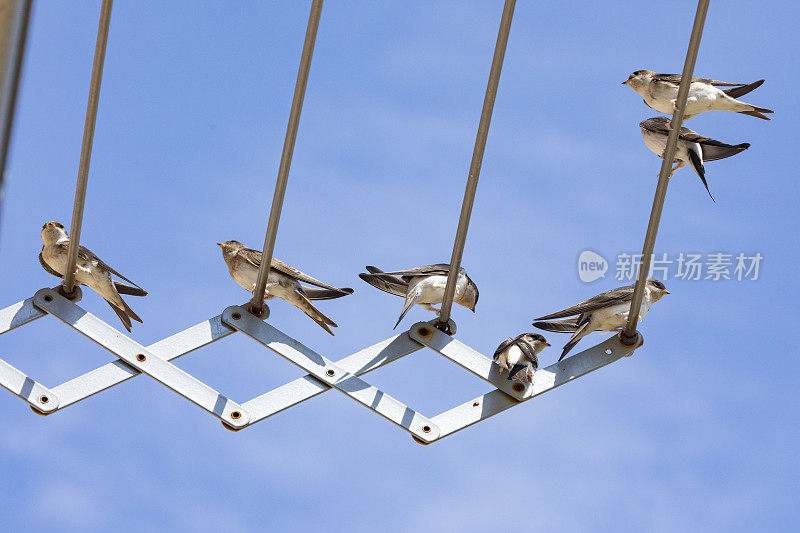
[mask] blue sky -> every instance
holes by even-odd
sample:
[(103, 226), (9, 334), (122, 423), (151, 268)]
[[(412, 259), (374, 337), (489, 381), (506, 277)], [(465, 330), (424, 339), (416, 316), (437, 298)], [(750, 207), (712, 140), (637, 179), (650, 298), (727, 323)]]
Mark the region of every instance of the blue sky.
[[(711, 4), (696, 74), (737, 81), (768, 80), (745, 100), (776, 110), (772, 123), (730, 113), (703, 114), (687, 126), (729, 143), (751, 142), (749, 151), (705, 166), (715, 204), (690, 169), (679, 170), (670, 186), (656, 252), (760, 252), (764, 257), (759, 281), (667, 281), (672, 294), (656, 305), (641, 326), (647, 344), (633, 356), (431, 446), (418, 446), (407, 434), (333, 391), (238, 433), (227, 432), (208, 414), (143, 376), (44, 419), (10, 394), (0, 394), (1, 516), (5, 529), (250, 531), (307, 527), (339, 531), (488, 531), (506, 529), (556, 531), (797, 530), (798, 422), (796, 338), (782, 323), (798, 320), (795, 293), (798, 152), (792, 124), (797, 124), (796, 2)], [(215, 243), (230, 238), (261, 247), (308, 14), (307, 2), (119, 2), (114, 6), (81, 241), (151, 293), (129, 302), (145, 323), (134, 325), (133, 338), (148, 345), (245, 300), (247, 294), (231, 281)], [(319, 305), (340, 325), (334, 338), (283, 301), (272, 304), (272, 324), (335, 360), (389, 336), (402, 301), (364, 285), (356, 276), (368, 263), (391, 269), (448, 261), (503, 2), (330, 2), (323, 11), (275, 256), (332, 284), (354, 286), (356, 295)], [(586, 248), (607, 256), (640, 250), (661, 161), (643, 145), (638, 122), (655, 114), (622, 82), (632, 70), (681, 71), (696, 3), (681, 0), (666, 6), (626, 2), (528, 3), (517, 5), (463, 262), (482, 291), (476, 315), (457, 306), (458, 339), (489, 355), (502, 339), (530, 330), (532, 319), (618, 285), (611, 275), (588, 286), (577, 279), (576, 258)], [(0, 232), (0, 306), (10, 305), (55, 282), (37, 263), (42, 222), (70, 218), (100, 2), (38, 1), (33, 17)], [(179, 366), (241, 402), (300, 376), (297, 368), (239, 335), (180, 359)], [(1, 337), (0, 356), (53, 386), (112, 360), (110, 355), (49, 317)], [(430, 351), (422, 351), (366, 376), (367, 380), (427, 414), (438, 413), (487, 391), (487, 385)], [(96, 294), (86, 294), (81, 305), (117, 327), (116, 318)], [(411, 311), (404, 325), (430, 317), (422, 308)], [(550, 365), (560, 351), (551, 347), (540, 359)], [(578, 345), (584, 349), (604, 338), (597, 333)]]

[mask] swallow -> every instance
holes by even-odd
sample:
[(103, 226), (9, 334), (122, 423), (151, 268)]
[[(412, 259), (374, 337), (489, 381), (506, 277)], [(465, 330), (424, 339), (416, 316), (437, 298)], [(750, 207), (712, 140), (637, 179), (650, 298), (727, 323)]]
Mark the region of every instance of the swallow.
[[(450, 266), (449, 264), (436, 264), (392, 272), (385, 272), (373, 266), (367, 266), (368, 273), (359, 274), (360, 278), (371, 285), (385, 292), (405, 298), (405, 304), (393, 329), (397, 327), (408, 311), (416, 304), (422, 305), (425, 309), (439, 314), (440, 310), (431, 306), (442, 302)], [(469, 309), (474, 312), (479, 296), (478, 288), (468, 276), (465, 269), (461, 267), (457, 279), (455, 293), (453, 301)]]
[(538, 354), (545, 348), (551, 346), (540, 333), (523, 333), (515, 338), (506, 340), (500, 344), (494, 353), (493, 359), (500, 367), (508, 372), (508, 380), (515, 380), (527, 383), (532, 383), (534, 373), (538, 368)]
[[(143, 322), (119, 295), (146, 296), (147, 292), (104, 262), (89, 250), (81, 245), (78, 251), (75, 280), (76, 284), (88, 286), (104, 298), (120, 319), (129, 333), (131, 329), (131, 319), (141, 323)], [(41, 235), (43, 246), (39, 256), (39, 262), (48, 273), (63, 279), (68, 257), (69, 238), (64, 226), (58, 222), (52, 221), (44, 224), (42, 228)], [(112, 274), (131, 284), (131, 286), (112, 279)]]
[[(566, 309), (535, 319), (533, 326), (546, 331), (572, 333), (572, 336), (566, 344), (559, 359), (560, 362), (574, 346), (586, 335), (594, 331), (618, 331), (623, 329), (626, 324), (634, 291), (634, 285), (629, 285), (608, 291)], [(663, 283), (657, 279), (649, 278), (646, 282), (642, 303), (639, 313), (639, 321), (643, 318), (653, 303), (658, 301), (665, 295), (670, 294)]]
[[(687, 120), (703, 112), (714, 110), (735, 112), (752, 116), (765, 120), (772, 120), (763, 113), (774, 113), (773, 109), (761, 108), (737, 99), (761, 86), (765, 80), (761, 80), (748, 84), (726, 82), (703, 78), (693, 77), (690, 85), (684, 117)], [(632, 73), (622, 84), (627, 85), (642, 96), (646, 105), (664, 114), (673, 114), (677, 107), (676, 103), (679, 85), (683, 76), (675, 74), (661, 74), (648, 70), (639, 70)], [(732, 87), (729, 89), (721, 89), (717, 87)]]
[[(354, 293), (353, 288), (337, 288), (324, 283), (284, 263), (273, 257), (271, 263), (266, 284), (265, 299), (281, 298), (302, 311), (330, 334), (335, 335), (329, 327), (338, 327), (336, 323), (319, 311), (311, 301), (333, 299)], [(263, 253), (249, 248), (237, 241), (231, 240), (217, 244), (222, 250), (223, 258), (234, 281), (249, 292), (254, 292)], [(304, 288), (300, 282), (316, 286), (321, 289)]]
[[(681, 127), (675, 157), (675, 165), (671, 170), (669, 175), (671, 178), (675, 171), (688, 164), (700, 178), (713, 201), (714, 199), (710, 192), (705, 176), (704, 161), (712, 161), (729, 157), (737, 154), (749, 148), (750, 143), (742, 143), (735, 146), (705, 137), (685, 127)], [(648, 148), (662, 158), (666, 148), (667, 140), (670, 129), (669, 120), (665, 117), (654, 117), (642, 121), (639, 125), (642, 131), (644, 141)]]

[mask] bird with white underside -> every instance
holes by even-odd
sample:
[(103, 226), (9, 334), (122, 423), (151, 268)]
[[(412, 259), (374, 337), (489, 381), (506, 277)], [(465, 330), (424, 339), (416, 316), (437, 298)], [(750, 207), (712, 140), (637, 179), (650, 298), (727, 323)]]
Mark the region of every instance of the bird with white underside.
[[(366, 266), (368, 273), (359, 274), (360, 278), (371, 285), (385, 292), (405, 298), (404, 306), (394, 328), (398, 325), (409, 310), (415, 305), (422, 305), (425, 309), (439, 314), (440, 310), (431, 306), (442, 302), (450, 268), (450, 264), (436, 264), (411, 269), (385, 272), (373, 266)], [(464, 268), (460, 268), (455, 289), (454, 302), (466, 307), (474, 312), (478, 300), (479, 294), (477, 286), (469, 277)]]
[[(571, 337), (564, 347), (559, 362), (563, 359), (572, 348), (585, 336), (594, 331), (621, 331), (626, 325), (634, 291), (634, 285), (629, 285), (605, 292), (566, 309), (535, 319), (534, 326), (540, 329), (553, 332), (572, 333)], [(670, 294), (662, 281), (650, 277), (646, 283), (638, 318), (641, 320), (648, 312), (652, 304), (658, 301), (665, 295)]]
[[(748, 115), (765, 120), (771, 119), (764, 114), (774, 113), (774, 110), (756, 106), (737, 99), (764, 84), (764, 79), (748, 84), (719, 81), (705, 78), (693, 77), (690, 85), (684, 117), (687, 120), (706, 111), (730, 111)], [(675, 74), (661, 74), (648, 70), (639, 70), (632, 73), (624, 83), (642, 96), (646, 105), (664, 114), (672, 115), (676, 109), (678, 91), (682, 76)], [(721, 89), (717, 87), (731, 87), (728, 89)]]
[[(311, 300), (327, 300), (349, 295), (353, 293), (353, 288), (337, 288), (322, 282), (292, 267), (273, 257), (267, 278), (265, 299), (280, 298), (290, 303), (302, 311), (330, 334), (334, 335), (331, 327), (339, 326), (315, 307)], [(248, 248), (238, 241), (232, 240), (217, 244), (222, 250), (223, 258), (234, 281), (248, 292), (254, 292), (258, 275), (262, 260), (262, 252)], [(304, 288), (300, 282), (316, 286), (320, 289)]]
[(508, 379), (532, 384), (534, 373), (538, 368), (538, 354), (545, 348), (551, 346), (541, 334), (535, 333), (523, 333), (515, 338), (507, 340), (500, 344), (494, 353), (493, 359), (502, 369), (508, 372)]
[[(704, 162), (722, 159), (738, 154), (750, 147), (750, 143), (744, 143), (732, 145), (703, 136), (685, 127), (681, 127), (674, 158), (675, 165), (671, 170), (669, 175), (671, 178), (675, 171), (688, 164), (700, 178), (712, 200), (715, 200), (711, 194), (706, 180)], [(670, 130), (669, 120), (665, 117), (653, 117), (639, 123), (646, 146), (657, 155), (663, 159)]]
[[(142, 321), (122, 298), (120, 294), (139, 296), (146, 296), (147, 292), (104, 262), (83, 245), (79, 246), (75, 275), (75, 284), (88, 286), (104, 298), (120, 319), (127, 330), (131, 331), (131, 319), (142, 323)], [(40, 263), (47, 272), (63, 279), (67, 266), (70, 239), (62, 223), (51, 221), (44, 224), (41, 231), (41, 237), (43, 246), (39, 256)], [(113, 280), (111, 276), (116, 276), (132, 284), (132, 286)]]

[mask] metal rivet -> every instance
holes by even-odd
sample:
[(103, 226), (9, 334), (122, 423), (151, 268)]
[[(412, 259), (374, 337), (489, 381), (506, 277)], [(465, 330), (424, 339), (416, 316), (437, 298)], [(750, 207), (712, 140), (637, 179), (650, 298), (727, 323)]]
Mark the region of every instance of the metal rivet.
[(44, 295), (44, 300), (47, 302), (51, 302), (53, 299), (51, 295), (46, 295), (45, 297)]
[(431, 431), (431, 427), (427, 425), (426, 425), (422, 427), (422, 431), (425, 433), (430, 433)]
[(610, 348), (607, 348), (605, 351), (605, 352), (607, 355), (611, 355), (613, 352), (614, 351)]
[(242, 417), (242, 413), (239, 411), (232, 411), (230, 414), (230, 418), (234, 420), (237, 420), (241, 418)]
[(512, 385), (512, 388), (514, 391), (519, 393), (524, 391), (525, 390), (525, 386), (521, 383), (517, 382)]
[(240, 313), (236, 312), (233, 312), (231, 316), (233, 320), (238, 320), (240, 319), (242, 315)]
[(422, 337), (426, 337), (430, 335), (431, 334), (431, 330), (426, 327), (422, 327), (418, 329), (418, 334)]
[(136, 355), (136, 357), (137, 361), (141, 362), (145, 362), (147, 360), (147, 356), (144, 354), (140, 353)]
[(335, 370), (331, 369), (328, 369), (326, 372), (327, 375), (331, 377), (333, 377), (335, 374)]
[(43, 395), (39, 397), (39, 402), (43, 404), (47, 404), (50, 400), (48, 396), (44, 395)]

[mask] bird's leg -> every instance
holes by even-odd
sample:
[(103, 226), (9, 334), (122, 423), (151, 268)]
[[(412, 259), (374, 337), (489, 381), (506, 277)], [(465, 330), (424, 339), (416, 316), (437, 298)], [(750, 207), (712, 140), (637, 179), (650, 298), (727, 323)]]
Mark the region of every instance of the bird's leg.
[[(265, 286), (265, 297), (264, 295), (265, 300), (270, 300), (276, 297), (276, 296), (269, 294), (269, 289), (274, 286), (278, 285), (278, 283), (272, 282), (268, 282)], [(252, 286), (250, 293), (251, 292), (255, 292), (256, 286), (255, 282)]]
[(423, 304), (423, 308), (429, 311), (435, 312), (438, 317), (440, 313), (440, 309), (435, 308), (430, 304), (426, 304)]
[(671, 178), (675, 171), (685, 166), (685, 162), (681, 161), (683, 160), (678, 160), (674, 167), (671, 170), (669, 176)]

